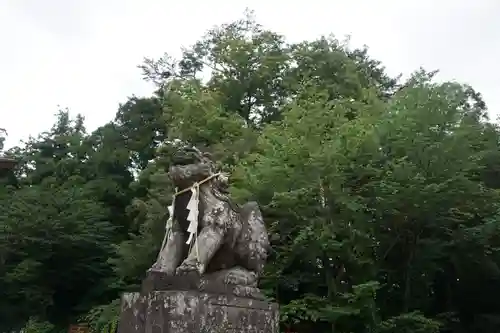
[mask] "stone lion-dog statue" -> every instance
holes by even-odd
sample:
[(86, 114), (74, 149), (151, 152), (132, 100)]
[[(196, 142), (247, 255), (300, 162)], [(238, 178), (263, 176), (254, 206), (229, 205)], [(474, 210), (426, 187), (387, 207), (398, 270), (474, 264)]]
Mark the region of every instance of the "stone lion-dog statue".
[(238, 295), (260, 297), (257, 287), (258, 280), (263, 270), (270, 248), (268, 235), (259, 206), (256, 202), (249, 202), (240, 207), (228, 196), (228, 178), (216, 170), (216, 166), (210, 155), (202, 152), (194, 147), (181, 147), (177, 152), (169, 169), (169, 176), (177, 190), (169, 210), (170, 216), (168, 220), (166, 234), (157, 259), (149, 271), (163, 274), (169, 277), (183, 277), (195, 275), (199, 278), (200, 288), (211, 283), (235, 287), (231, 290)]

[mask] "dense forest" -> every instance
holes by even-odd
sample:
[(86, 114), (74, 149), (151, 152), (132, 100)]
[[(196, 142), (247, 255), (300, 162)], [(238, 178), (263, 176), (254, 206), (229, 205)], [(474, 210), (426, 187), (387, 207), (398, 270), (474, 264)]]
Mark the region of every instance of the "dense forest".
[(419, 69), (408, 80), (389, 76), (381, 63), (370, 57), (367, 49), (350, 47), (349, 42), (329, 37), (289, 44), (282, 35), (261, 27), (249, 13), (237, 21), (212, 28), (176, 60), (166, 55), (159, 59), (146, 59), (140, 67), (145, 79), (156, 83), (156, 92), (150, 97), (129, 97), (119, 107), (113, 120), (90, 132), (85, 129), (84, 117), (61, 109), (52, 128), (0, 154), (18, 159), (17, 167), (1, 180), (0, 195), (0, 332), (51, 333), (65, 331), (70, 323), (87, 322), (97, 332), (110, 332), (116, 325), (121, 292), (136, 289), (159, 250), (173, 189), (165, 173), (171, 161), (173, 140), (180, 140), (211, 152), (231, 176), (231, 196), (238, 201), (256, 200), (261, 204), (273, 247), (260, 288), (280, 305), (283, 331), (353, 333), (473, 333), (500, 332), (500, 255), (500, 128), (487, 118), (487, 108), (479, 93), (469, 86), (454, 82), (436, 82), (435, 73)]

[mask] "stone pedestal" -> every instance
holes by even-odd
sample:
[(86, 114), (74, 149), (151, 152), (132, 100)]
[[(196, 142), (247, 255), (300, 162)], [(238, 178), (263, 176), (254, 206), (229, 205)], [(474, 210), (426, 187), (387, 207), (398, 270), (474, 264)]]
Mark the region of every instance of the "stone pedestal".
[(266, 301), (225, 294), (216, 294), (193, 290), (166, 290), (138, 293), (128, 293), (123, 295), (122, 302), (122, 310), (117, 333), (250, 333), (279, 333), (279, 314), (277, 305)]

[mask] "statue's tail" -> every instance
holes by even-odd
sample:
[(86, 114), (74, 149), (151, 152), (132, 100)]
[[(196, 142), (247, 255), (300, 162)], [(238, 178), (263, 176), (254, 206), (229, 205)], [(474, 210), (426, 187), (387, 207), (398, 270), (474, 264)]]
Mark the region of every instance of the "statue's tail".
[(268, 237), (267, 230), (259, 207), (256, 202), (249, 202), (241, 207), (241, 215), (243, 223), (242, 238), (237, 250), (242, 258), (246, 259), (248, 267), (246, 268), (253, 270), (259, 274), (262, 272), (270, 249), (270, 243)]

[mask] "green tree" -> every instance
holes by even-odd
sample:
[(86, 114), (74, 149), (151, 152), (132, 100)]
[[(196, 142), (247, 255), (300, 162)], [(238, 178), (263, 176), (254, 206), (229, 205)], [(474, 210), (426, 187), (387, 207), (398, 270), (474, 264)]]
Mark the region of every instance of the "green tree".
[(117, 218), (117, 214), (123, 214), (128, 202), (124, 203), (120, 211), (115, 211), (121, 192), (116, 188), (127, 189), (131, 178), (124, 184), (116, 181), (120, 171), (127, 170), (128, 155), (121, 162), (121, 167), (108, 168), (118, 163), (119, 149), (108, 147), (107, 161), (101, 154), (102, 149), (95, 140), (95, 135), (86, 135), (81, 115), (71, 120), (68, 111), (60, 111), (53, 127), (36, 138), (31, 138), (24, 146), (15, 148), (10, 151), (19, 161), (18, 176), (18, 188), (8, 188), (2, 190), (0, 222), (0, 243), (2, 262), (0, 277), (6, 292), (0, 307), (1, 322), (6, 329), (21, 327), (28, 318), (35, 316), (58, 325), (64, 325), (82, 312), (88, 311), (93, 304), (115, 297), (116, 291), (112, 285), (113, 270), (107, 261), (113, 254), (113, 242), (123, 239), (123, 221)]
[(218, 26), (208, 31), (204, 37), (183, 51), (182, 59), (175, 61), (168, 54), (157, 60), (147, 59), (141, 67), (147, 79), (154, 81), (161, 87), (168, 90), (172, 81), (195, 80), (216, 94), (223, 110), (240, 116), (247, 124), (259, 127), (271, 121), (280, 119), (283, 106), (296, 96), (304, 82), (312, 82), (330, 90), (330, 100), (340, 97), (351, 98), (366, 97), (363, 89), (374, 89), (377, 95), (388, 97), (397, 87), (397, 80), (388, 76), (379, 62), (370, 58), (367, 53), (367, 49), (350, 49), (348, 42), (342, 43), (332, 37), (294, 44), (287, 43), (284, 36), (264, 28), (257, 23), (251, 11), (247, 11), (242, 19)]
[(112, 251), (111, 243), (114, 228), (107, 220), (107, 209), (101, 206), (87, 196), (84, 189), (80, 189), (71, 184), (58, 185), (53, 182), (46, 181), (42, 184), (24, 187), (18, 190), (11, 190), (1, 199), (0, 224), (0, 256), (1, 260), (0, 279), (4, 293), (0, 303), (0, 321), (4, 329), (12, 329), (21, 324), (31, 316), (37, 316), (58, 324), (64, 324), (78, 311), (77, 307), (85, 303), (85, 300), (93, 302), (102, 297), (103, 287), (100, 283), (112, 272), (106, 262)]

